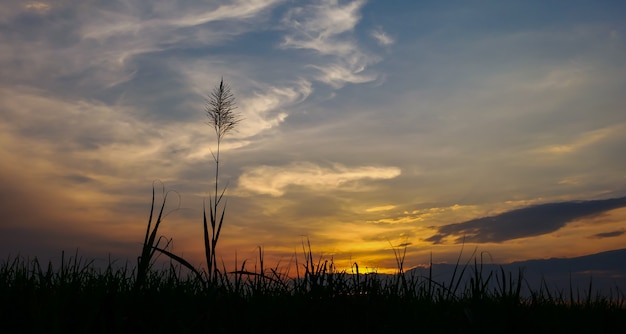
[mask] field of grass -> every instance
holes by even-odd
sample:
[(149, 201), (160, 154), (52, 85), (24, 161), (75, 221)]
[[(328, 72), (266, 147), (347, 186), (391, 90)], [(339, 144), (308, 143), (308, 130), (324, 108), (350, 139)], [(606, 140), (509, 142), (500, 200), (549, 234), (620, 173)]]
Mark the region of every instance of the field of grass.
[(340, 332), (377, 333), (408, 332), (460, 333), (477, 332), (520, 333), (524, 332), (599, 333), (603, 332), (626, 333), (626, 304), (623, 297), (602, 297), (588, 293), (583, 297), (541, 289), (525, 299), (520, 294), (524, 281), (521, 273), (481, 272), (479, 263), (459, 264), (450, 282), (436, 282), (428, 276), (418, 276), (404, 271), (402, 254), (396, 253), (398, 273), (394, 275), (361, 274), (356, 263), (350, 272), (335, 270), (332, 260), (315, 258), (309, 245), (305, 245), (303, 253), (298, 256), (296, 277), (289, 277), (277, 267), (264, 269), (261, 249), (255, 270), (248, 270), (243, 262), (239, 270), (230, 272), (221, 269), (211, 280), (204, 270), (200, 276), (173, 261), (170, 268), (146, 271), (141, 284), (137, 284), (138, 270), (110, 265), (105, 269), (95, 269), (92, 264), (76, 255), (64, 258), (59, 268), (42, 264), (36, 259), (30, 260), (17, 257), (4, 260), (0, 266), (0, 312), (2, 319), (0, 332), (15, 333), (263, 333), (317, 333)]

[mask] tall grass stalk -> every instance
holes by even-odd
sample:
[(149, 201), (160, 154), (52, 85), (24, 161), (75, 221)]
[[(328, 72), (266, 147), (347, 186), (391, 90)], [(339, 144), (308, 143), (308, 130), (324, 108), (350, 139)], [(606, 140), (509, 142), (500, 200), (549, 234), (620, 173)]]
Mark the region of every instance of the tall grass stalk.
[(209, 95), (205, 107), (206, 114), (209, 120), (208, 124), (214, 129), (217, 142), (217, 147), (215, 152), (211, 151), (215, 164), (215, 184), (213, 196), (209, 198), (209, 217), (211, 232), (209, 236), (209, 231), (206, 211), (206, 207), (203, 207), (203, 230), (208, 279), (214, 283), (217, 279), (218, 271), (216, 257), (216, 247), (218, 242), (224, 219), (226, 207), (226, 202), (220, 209), (220, 205), (227, 187), (224, 187), (220, 192), (219, 187), (220, 145), (224, 137), (229, 133), (234, 130), (241, 120), (240, 115), (234, 111), (238, 108), (235, 103), (235, 98), (229, 87), (222, 78), (219, 85), (215, 87)]

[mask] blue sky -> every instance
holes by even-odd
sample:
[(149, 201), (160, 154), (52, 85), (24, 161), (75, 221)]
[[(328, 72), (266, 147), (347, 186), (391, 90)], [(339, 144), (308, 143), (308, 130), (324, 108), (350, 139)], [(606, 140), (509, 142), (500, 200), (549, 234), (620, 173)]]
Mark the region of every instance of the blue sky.
[[(427, 262), (431, 251), (435, 260), (453, 261), (461, 250), (457, 240), (465, 235), (472, 245), (494, 254), (495, 261), (581, 255), (623, 247), (626, 237), (626, 157), (626, 5), (619, 1), (471, 1), (287, 1), (275, 0), (221, 1), (16, 1), (0, 4), (0, 179), (2, 183), (1, 252), (54, 257), (63, 249), (98, 257), (136, 258), (147, 220), (153, 181), (158, 179), (180, 195), (180, 208), (169, 214), (161, 232), (174, 240), (174, 251), (199, 264), (202, 257), (201, 223), (202, 201), (209, 195), (214, 169), (211, 153), (216, 140), (204, 114), (205, 97), (222, 78), (232, 87), (243, 121), (222, 145), (222, 179), (228, 182), (228, 211), (219, 253), (228, 262), (237, 250), (240, 258), (254, 257), (256, 246), (263, 246), (269, 260), (287, 260), (307, 236), (316, 250), (347, 264), (356, 259), (364, 267), (385, 269), (395, 267), (390, 245), (408, 244), (407, 263), (414, 266)], [(496, 230), (507, 238), (487, 235)], [(541, 208), (562, 208), (571, 214)]]

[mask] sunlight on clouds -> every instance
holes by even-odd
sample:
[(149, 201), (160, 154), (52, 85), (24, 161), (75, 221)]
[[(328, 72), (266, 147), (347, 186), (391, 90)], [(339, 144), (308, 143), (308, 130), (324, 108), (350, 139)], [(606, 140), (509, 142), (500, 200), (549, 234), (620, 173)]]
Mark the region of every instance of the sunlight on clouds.
[(274, 196), (283, 196), (289, 186), (298, 186), (307, 188), (318, 191), (345, 189), (345, 185), (350, 182), (368, 179), (372, 180), (381, 179), (390, 179), (399, 176), (401, 172), (399, 168), (393, 167), (370, 167), (370, 166), (351, 168), (338, 164), (334, 164), (329, 168), (322, 167), (308, 162), (298, 162), (285, 167), (262, 166), (249, 168), (240, 176), (238, 184), (241, 189), (250, 191), (256, 193)]
[(316, 77), (318, 80), (327, 84), (335, 88), (341, 88), (346, 83), (363, 83), (372, 81), (376, 79), (377, 75), (359, 75), (360, 70), (356, 71), (337, 64), (324, 66), (318, 66), (310, 65), (310, 67), (317, 69), (322, 73)]
[(397, 269), (393, 263), (386, 264), (387, 260), (393, 258), (393, 247), (401, 247), (415, 245), (414, 241), (416, 234), (413, 228), (407, 229), (403, 227), (385, 227), (364, 224), (360, 222), (351, 222), (337, 223), (329, 222), (329, 227), (322, 231), (317, 231), (309, 236), (315, 251), (326, 256), (332, 256), (338, 268), (348, 270), (357, 261), (362, 273), (366, 268), (373, 269), (382, 269), (378, 272)]
[(167, 23), (172, 25), (184, 27), (199, 25), (214, 21), (227, 20), (232, 19), (237, 20), (241, 20), (256, 16), (262, 11), (284, 0), (238, 0), (234, 4), (222, 5), (215, 9), (211, 9), (201, 13), (197, 13), (189, 14), (179, 19), (175, 19), (167, 20)]
[(140, 130), (136, 120), (129, 116), (128, 110), (122, 107), (112, 107), (97, 101), (79, 100), (65, 100), (50, 96), (45, 91), (25, 88), (11, 89), (0, 89), (0, 97), (4, 97), (0, 103), (8, 122), (13, 125), (14, 131), (22, 131), (30, 134), (32, 139), (37, 138), (42, 139), (53, 137), (57, 140), (47, 143), (66, 149), (77, 147), (94, 147), (114, 142), (120, 143), (138, 140), (136, 136)]
[(563, 154), (575, 152), (583, 148), (593, 145), (611, 137), (624, 135), (626, 128), (626, 124), (620, 124), (614, 125), (600, 129), (587, 132), (579, 136), (569, 144), (561, 145), (553, 145), (537, 149), (534, 151), (538, 153), (557, 154)]
[[(134, 117), (132, 108), (105, 105), (97, 101), (62, 99), (40, 90), (20, 88), (0, 88), (0, 154), (0, 177), (5, 186), (18, 190), (15, 200), (30, 211), (27, 216), (18, 212), (14, 215), (19, 227), (41, 231), (62, 231), (92, 242), (99, 238), (110, 241), (134, 244), (146, 227), (139, 221), (145, 221), (146, 206), (150, 204), (150, 184), (155, 179), (160, 179), (164, 182), (181, 179), (178, 173), (184, 161), (172, 161), (171, 145), (187, 139), (175, 137), (183, 132), (175, 124), (164, 129)], [(60, 247), (74, 247), (77, 238), (70, 238), (65, 244), (58, 240)], [(169, 223), (162, 232), (172, 235)], [(92, 250), (101, 247), (97, 244), (86, 247)], [(176, 206), (176, 197), (172, 195), (171, 205)], [(13, 183), (10, 187), (6, 179)]]
[[(544, 198), (540, 197), (537, 198), (520, 200), (508, 200), (503, 203), (507, 206), (506, 210), (499, 210), (502, 212), (515, 209), (520, 208), (531, 206), (547, 202), (548, 200)], [(551, 199), (554, 200), (556, 199)]]
[(354, 47), (347, 41), (340, 41), (335, 38), (339, 35), (353, 30), (360, 19), (359, 11), (365, 2), (362, 0), (357, 0), (342, 6), (335, 0), (323, 0), (320, 5), (312, 5), (296, 8), (289, 11), (284, 21), (295, 30), (294, 35), (287, 36), (283, 44), (284, 47), (299, 48), (308, 48), (313, 49), (323, 54), (329, 54), (346, 55), (352, 52)]
[(392, 205), (384, 205), (386, 206), (382, 206), (372, 207), (365, 210), (367, 212), (376, 212), (392, 210), (398, 206)]
[(560, 68), (548, 70), (546, 74), (539, 80), (528, 85), (528, 88), (534, 90), (542, 92), (548, 90), (552, 90), (561, 89), (559, 90), (571, 89), (575, 86), (579, 86), (585, 83), (589, 79), (588, 77), (587, 69), (583, 66), (575, 63), (560, 66)]
[(277, 126), (285, 120), (288, 113), (280, 111), (287, 107), (299, 103), (306, 99), (312, 92), (311, 83), (305, 80), (301, 80), (290, 87), (279, 87), (271, 86), (261, 92), (257, 91), (252, 94), (252, 97), (244, 96), (240, 99), (240, 108), (247, 122), (242, 122), (239, 134), (235, 134), (236, 137), (248, 137)]
[(118, 12), (100, 9), (96, 9), (94, 17), (79, 27), (79, 31), (83, 39), (93, 39), (103, 41), (111, 37), (115, 37), (119, 38), (123, 35), (128, 35), (132, 37), (137, 36), (142, 30), (146, 29), (146, 27), (140, 18), (132, 15), (132, 12)]
[(576, 185), (581, 184), (581, 180), (580, 179), (576, 177), (571, 177), (573, 178), (567, 178), (563, 179), (558, 182), (559, 185)]
[[(129, 8), (124, 12), (117, 12), (106, 10), (98, 10), (98, 15), (82, 29), (84, 38), (92, 38), (101, 40), (126, 35), (130, 37), (145, 36), (156, 37), (155, 33), (159, 33), (161, 38), (173, 30), (201, 25), (211, 22), (233, 20), (245, 20), (255, 16), (264, 10), (284, 0), (240, 0), (232, 4), (222, 5), (214, 9), (205, 3), (198, 6), (192, 2), (182, 3), (177, 3), (177, 7), (163, 6), (164, 10), (159, 10), (160, 6), (154, 5), (153, 9), (154, 17), (147, 19), (140, 17), (145, 13), (138, 8)], [(159, 41), (152, 41), (156, 45)]]
[[(216, 147), (206, 146), (204, 147), (194, 148), (190, 153), (185, 156), (187, 159), (196, 160), (200, 160), (213, 159), (212, 156), (216, 150)], [(251, 143), (251, 141), (247, 141), (243, 141), (225, 142), (220, 143), (220, 151), (223, 152), (247, 146)]]
[[(240, 87), (236, 85), (230, 86), (235, 96), (238, 109), (244, 120), (239, 125), (236, 131), (232, 133), (233, 138), (241, 139), (250, 137), (278, 126), (285, 120), (288, 114), (285, 110), (307, 99), (313, 91), (311, 82), (304, 79), (298, 79), (279, 86), (264, 82), (253, 82), (248, 86)], [(213, 87), (216, 83), (216, 77), (208, 75), (206, 73), (226, 72), (229, 77), (238, 77), (239, 75), (236, 69), (217, 69), (218, 65), (214, 64), (209, 61), (198, 61), (190, 63), (175, 63), (174, 66), (185, 78), (191, 91), (205, 100), (208, 94), (207, 87)], [(231, 79), (225, 79), (227, 83)]]
[(46, 3), (37, 1), (32, 1), (34, 2), (29, 2), (25, 4), (24, 3), (24, 8), (28, 10), (37, 12), (41, 14), (45, 14), (50, 11), (51, 7), (51, 5)]
[(45, 163), (48, 174), (61, 177), (69, 174), (84, 175), (95, 181), (101, 181), (108, 186), (128, 186), (129, 180), (144, 182), (145, 176), (151, 179), (161, 176), (171, 175), (172, 168), (164, 169), (170, 163), (163, 159), (169, 152), (169, 142), (178, 140), (170, 137), (166, 133), (181, 133), (175, 129), (164, 129), (154, 130), (154, 126), (133, 117), (131, 108), (113, 107), (94, 101), (67, 101), (47, 96), (44, 92), (33, 90), (10, 90), (2, 89), (0, 93), (0, 106), (5, 112), (0, 119), (11, 126), (11, 132), (16, 136), (24, 136), (22, 141), (6, 144), (10, 147), (22, 147), (24, 157), (33, 160), (30, 164)]
[(118, 39), (113, 43), (100, 44), (89, 41), (84, 43), (75, 39), (76, 30), (81, 30), (80, 26), (57, 25), (49, 29), (38, 27), (31, 28), (37, 30), (38, 39), (24, 40), (13, 43), (0, 54), (0, 61), (5, 65), (2, 75), (5, 81), (39, 87), (49, 85), (52, 90), (66, 89), (76, 94), (94, 89), (114, 86), (132, 79), (136, 73), (136, 69), (130, 67), (127, 59), (135, 55), (156, 50), (147, 44), (145, 40)]
[[(132, 3), (113, 4), (110, 9), (94, 8), (89, 20), (82, 21), (72, 30), (77, 30), (82, 39), (81, 43), (67, 47), (63, 52), (66, 56), (57, 61), (65, 66), (56, 65), (52, 68), (70, 68), (74, 73), (90, 69), (98, 76), (93, 81), (109, 88), (134, 79), (137, 64), (133, 62), (139, 56), (148, 54), (155, 55), (160, 52), (172, 49), (184, 49), (188, 47), (209, 46), (249, 30), (254, 17), (283, 0), (241, 0), (217, 7), (209, 3), (179, 2), (166, 5), (160, 2), (148, 5), (149, 17), (140, 4)], [(218, 21), (228, 24), (228, 34), (214, 29), (207, 29), (201, 25)], [(77, 7), (78, 15), (83, 8)], [(39, 52), (31, 52), (28, 54), (39, 54)], [(50, 59), (49, 53), (45, 59)]]
[(394, 216), (376, 219), (367, 222), (377, 225), (385, 225), (389, 226), (394, 225), (405, 224), (420, 223), (420, 226), (431, 225), (438, 225), (449, 221), (457, 222), (472, 218), (481, 212), (480, 207), (473, 205), (461, 205), (455, 204), (448, 207), (435, 207), (413, 210), (406, 210)]

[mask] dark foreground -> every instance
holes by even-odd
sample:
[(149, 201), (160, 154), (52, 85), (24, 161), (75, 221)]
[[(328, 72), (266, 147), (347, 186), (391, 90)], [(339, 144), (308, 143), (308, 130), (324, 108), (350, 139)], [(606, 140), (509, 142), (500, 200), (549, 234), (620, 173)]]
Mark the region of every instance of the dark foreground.
[(3, 299), (1, 332), (14, 333), (231, 333), (337, 333), (341, 332), (374, 333), (433, 333), (527, 333), (531, 332), (556, 333), (626, 333), (626, 311), (600, 305), (571, 307), (550, 305), (515, 305), (493, 301), (446, 303), (431, 303), (382, 297), (353, 297), (343, 296), (319, 299), (300, 297), (259, 297), (246, 300), (234, 297), (215, 297), (211, 298), (189, 295), (174, 295), (173, 291), (145, 293), (139, 296), (89, 293), (35, 293), (30, 295)]
[(50, 266), (42, 266), (36, 261), (16, 259), (4, 262), (0, 267), (0, 333), (341, 333), (537, 333), (626, 333), (626, 305), (623, 294), (606, 297), (571, 289), (553, 292), (543, 289), (530, 293), (530, 297), (522, 297), (524, 280), (521, 274), (498, 272), (483, 273), (473, 268), (461, 267), (450, 282), (435, 282), (428, 277), (403, 274), (388, 276), (350, 274), (333, 270), (332, 262), (306, 264), (297, 279), (290, 279), (273, 269), (252, 273), (244, 270), (204, 280), (180, 274), (180, 269), (152, 271), (141, 285), (137, 284), (132, 272), (124, 268), (98, 271), (74, 259), (55, 270)]

